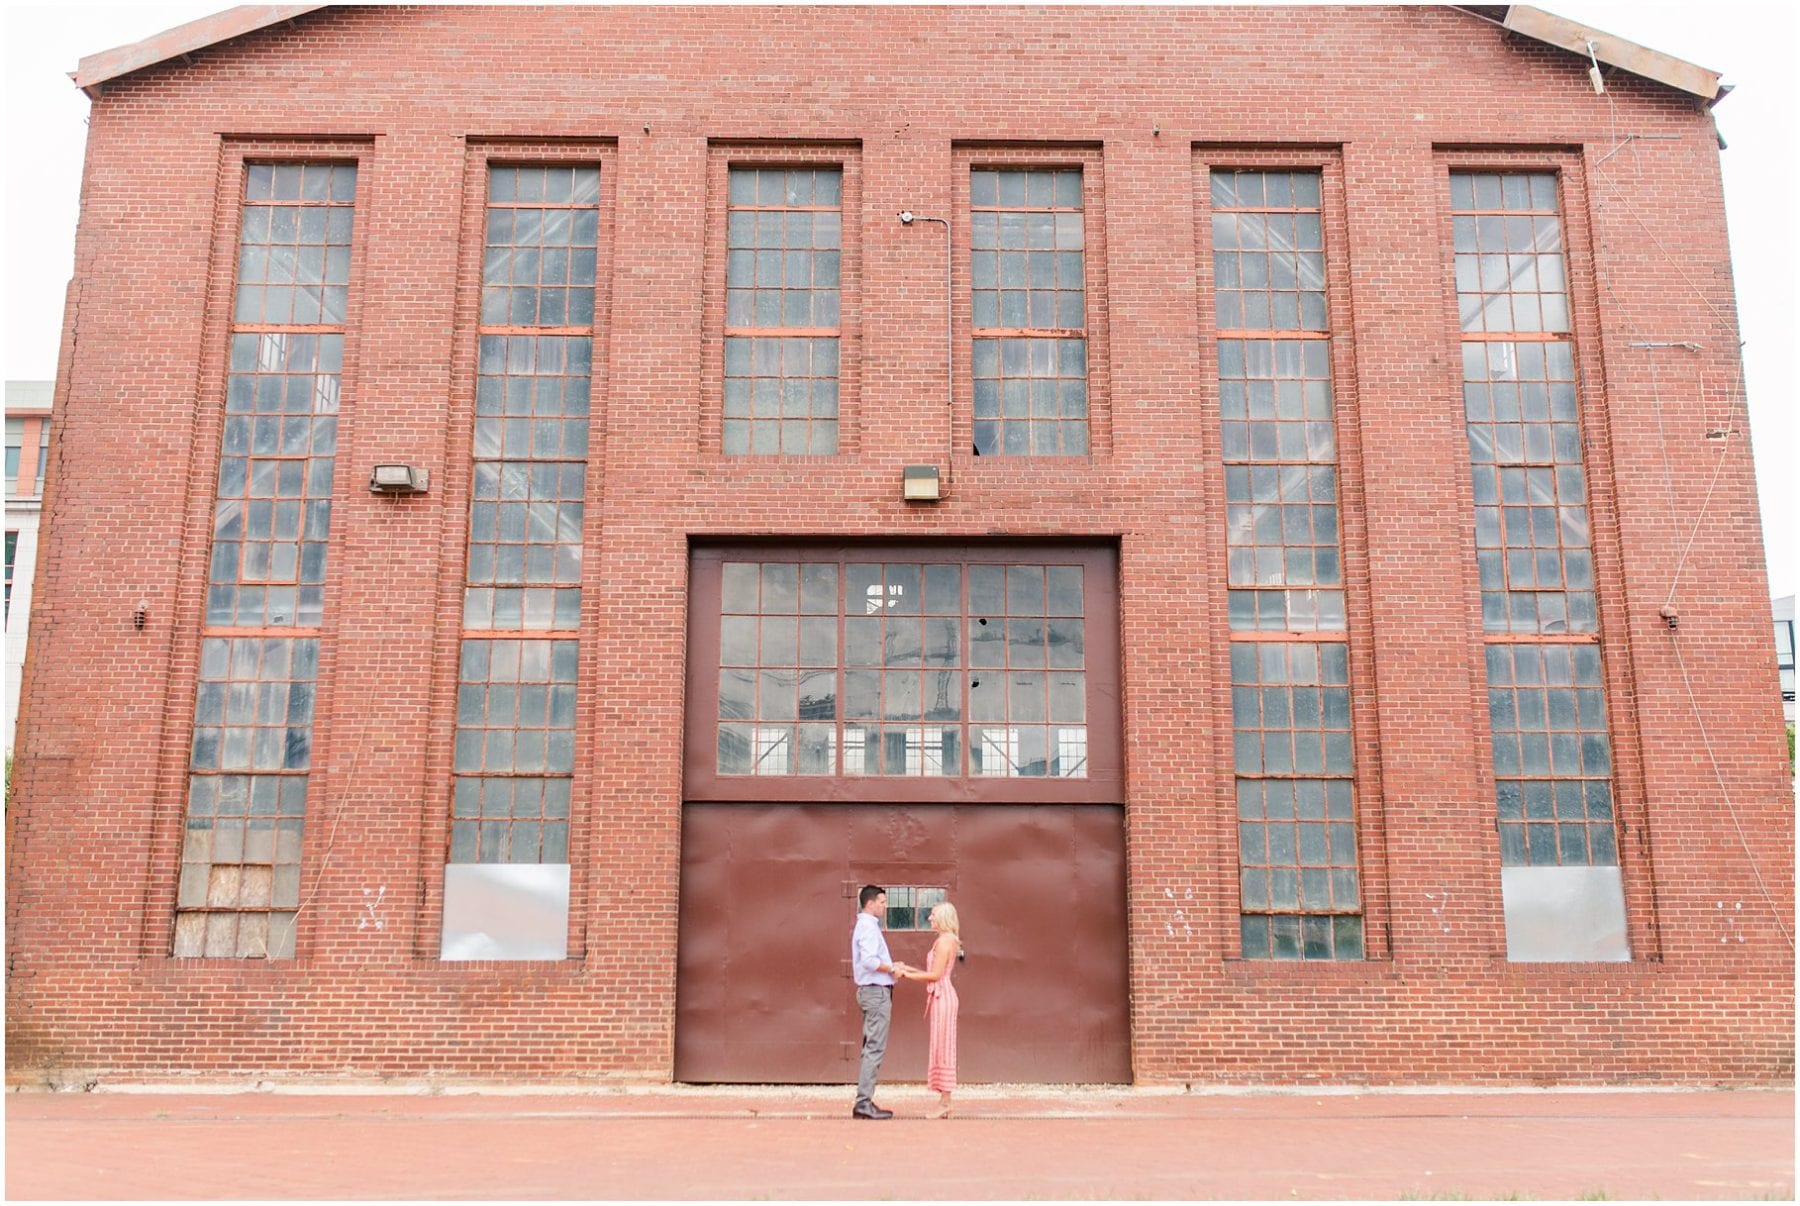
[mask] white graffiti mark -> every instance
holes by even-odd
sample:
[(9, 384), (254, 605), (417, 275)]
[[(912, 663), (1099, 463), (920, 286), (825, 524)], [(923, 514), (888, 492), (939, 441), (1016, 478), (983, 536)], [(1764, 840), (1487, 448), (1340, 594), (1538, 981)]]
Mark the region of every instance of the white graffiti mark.
[(366, 887), (362, 888), (364, 914), (358, 920), (357, 929), (362, 930), (371, 929), (380, 930), (385, 929), (385, 922), (379, 915), (378, 910), (385, 898), (385, 885), (373, 889)]
[(1731, 912), (1724, 911), (1726, 907), (1725, 902), (1719, 900), (1716, 904), (1723, 926), (1719, 940), (1723, 945), (1735, 941), (1742, 944), (1745, 940), (1745, 936), (1737, 927), (1737, 913), (1742, 912), (1742, 901), (1735, 901)]
[(1432, 906), (1431, 913), (1438, 923), (1441, 932), (1447, 935), (1451, 933), (1451, 928), (1444, 914), (1452, 895), (1447, 891), (1441, 894), (1428, 892), (1424, 893), (1425, 900), (1439, 902)]
[[(1181, 907), (1177, 906), (1172, 909), (1172, 920), (1165, 921), (1165, 928), (1168, 935), (1172, 937), (1176, 935), (1178, 925), (1183, 935), (1187, 937), (1193, 937), (1193, 929)], [(1176, 900), (1176, 896), (1172, 888), (1164, 888), (1165, 897), (1171, 901)], [(1184, 898), (1191, 903), (1194, 898), (1190, 889), (1184, 893)]]

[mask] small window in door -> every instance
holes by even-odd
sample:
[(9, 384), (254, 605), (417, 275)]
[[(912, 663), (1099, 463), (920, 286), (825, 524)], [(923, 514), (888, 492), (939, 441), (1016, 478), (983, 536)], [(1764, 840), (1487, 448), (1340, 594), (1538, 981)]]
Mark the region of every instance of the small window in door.
[(890, 931), (925, 931), (931, 929), (929, 919), (932, 908), (947, 899), (947, 888), (936, 886), (901, 886), (887, 888), (887, 910), (885, 928)]

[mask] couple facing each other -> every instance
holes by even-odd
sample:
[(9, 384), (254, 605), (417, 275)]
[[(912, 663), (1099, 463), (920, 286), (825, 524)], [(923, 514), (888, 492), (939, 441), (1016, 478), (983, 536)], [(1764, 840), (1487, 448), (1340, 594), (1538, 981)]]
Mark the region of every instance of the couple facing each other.
[(879, 885), (865, 885), (859, 893), (859, 910), (852, 936), (852, 965), (858, 1003), (863, 1015), (863, 1039), (856, 1101), (852, 1113), (853, 1118), (878, 1120), (892, 1117), (892, 1112), (875, 1105), (872, 1095), (886, 1050), (892, 1010), (892, 991), (896, 978), (923, 981), (927, 986), (926, 1016), (929, 1027), (927, 1086), (940, 1092), (939, 1110), (932, 1117), (951, 1117), (951, 1094), (955, 1087), (958, 998), (952, 983), (952, 971), (961, 949), (959, 917), (948, 900), (932, 907), (929, 924), (937, 936), (923, 971), (892, 960), (879, 919), (885, 914), (887, 894)]

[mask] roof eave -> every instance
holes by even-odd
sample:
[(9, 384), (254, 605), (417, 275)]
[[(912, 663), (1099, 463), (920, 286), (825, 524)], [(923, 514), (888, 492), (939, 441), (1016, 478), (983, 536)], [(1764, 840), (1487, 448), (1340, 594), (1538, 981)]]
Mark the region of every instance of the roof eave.
[(1698, 97), (1710, 107), (1726, 94), (1718, 73), (1543, 10), (1528, 5), (1510, 5), (1503, 23), (1506, 29), (1617, 68)]
[(295, 18), (328, 6), (321, 4), (239, 6), (181, 25), (137, 42), (83, 57), (70, 75), (76, 85), (93, 98), (100, 85), (128, 74)]

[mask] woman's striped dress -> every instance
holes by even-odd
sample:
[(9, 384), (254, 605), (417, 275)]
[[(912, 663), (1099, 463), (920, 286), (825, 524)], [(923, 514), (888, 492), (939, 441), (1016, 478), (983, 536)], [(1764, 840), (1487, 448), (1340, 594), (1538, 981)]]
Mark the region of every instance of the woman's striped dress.
[[(950, 955), (943, 977), (926, 985), (926, 1016), (929, 1036), (928, 1047), (928, 1088), (940, 1092), (951, 1092), (956, 1088), (957, 1036), (959, 1001), (951, 979), (956, 965), (954, 955)], [(939, 948), (934, 948), (932, 955), (935, 960)]]

